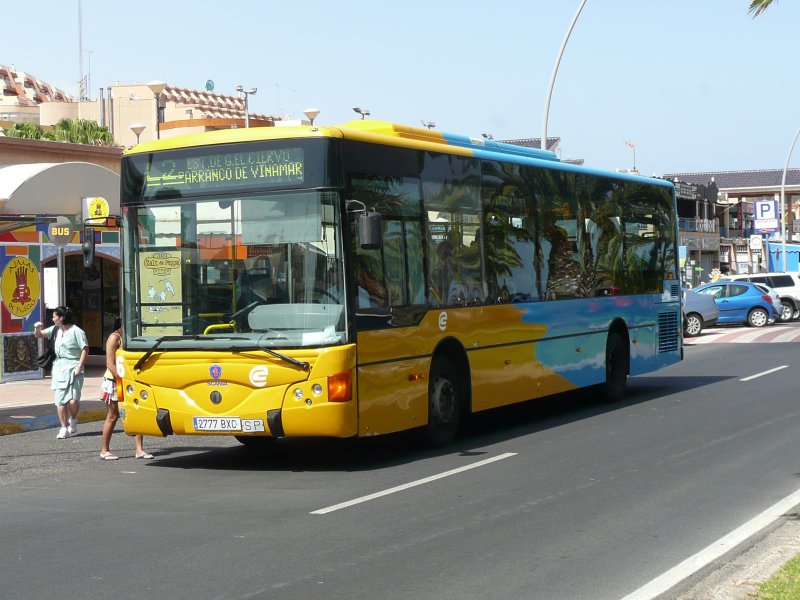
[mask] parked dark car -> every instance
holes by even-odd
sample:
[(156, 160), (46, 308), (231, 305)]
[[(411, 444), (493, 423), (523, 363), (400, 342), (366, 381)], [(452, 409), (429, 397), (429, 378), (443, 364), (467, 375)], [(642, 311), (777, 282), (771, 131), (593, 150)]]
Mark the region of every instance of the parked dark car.
[(755, 284), (741, 281), (719, 281), (699, 286), (693, 290), (698, 293), (709, 295), (714, 298), (719, 310), (718, 324), (728, 324), (743, 323), (755, 327), (762, 327), (774, 321), (776, 314), (772, 299), (769, 295), (758, 288)]

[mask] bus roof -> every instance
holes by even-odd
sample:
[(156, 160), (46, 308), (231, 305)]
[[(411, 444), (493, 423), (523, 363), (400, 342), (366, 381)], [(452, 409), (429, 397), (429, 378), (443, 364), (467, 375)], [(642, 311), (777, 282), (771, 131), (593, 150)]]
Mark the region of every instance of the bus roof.
[(628, 180), (645, 181), (651, 184), (673, 185), (669, 181), (629, 174), (605, 171), (561, 162), (554, 152), (499, 142), (481, 137), (473, 137), (382, 121), (361, 119), (352, 121), (336, 126), (314, 126), (308, 125), (225, 129), (145, 142), (125, 151), (125, 155), (130, 155), (165, 150), (222, 144), (231, 144), (267, 140), (323, 137), (354, 140), (476, 157), (491, 160), (505, 159), (514, 162), (536, 162), (557, 163), (560, 170), (597, 174)]
[(442, 150), (441, 145), (454, 147), (450, 151), (461, 147), (469, 151), (454, 153), (469, 155), (471, 150), (478, 149), (487, 150), (539, 159), (558, 161), (556, 154), (552, 152), (497, 142), (479, 137), (472, 137), (375, 120), (354, 120), (338, 126), (306, 126), (241, 128), (220, 130), (157, 140), (140, 144), (125, 152), (125, 154), (135, 154), (163, 150), (209, 145), (289, 138), (324, 137), (351, 139), (415, 147), (432, 147)]

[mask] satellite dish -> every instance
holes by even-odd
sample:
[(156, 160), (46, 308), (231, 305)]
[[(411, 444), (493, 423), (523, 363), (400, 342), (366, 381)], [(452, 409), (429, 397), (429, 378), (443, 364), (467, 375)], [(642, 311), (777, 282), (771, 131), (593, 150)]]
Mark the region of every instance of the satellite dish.
[(214, 90), (214, 84), (213, 80), (210, 79), (206, 81), (205, 85), (205, 89), (210, 92)]

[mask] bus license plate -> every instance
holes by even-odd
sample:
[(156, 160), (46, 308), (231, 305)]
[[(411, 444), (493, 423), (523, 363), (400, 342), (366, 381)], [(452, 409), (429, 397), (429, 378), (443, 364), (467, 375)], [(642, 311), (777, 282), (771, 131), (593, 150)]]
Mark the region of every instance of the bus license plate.
[(245, 432), (265, 432), (264, 421), (261, 419), (244, 419), (241, 421), (242, 431)]
[(238, 417), (194, 417), (194, 427), (195, 431), (241, 431), (241, 419)]

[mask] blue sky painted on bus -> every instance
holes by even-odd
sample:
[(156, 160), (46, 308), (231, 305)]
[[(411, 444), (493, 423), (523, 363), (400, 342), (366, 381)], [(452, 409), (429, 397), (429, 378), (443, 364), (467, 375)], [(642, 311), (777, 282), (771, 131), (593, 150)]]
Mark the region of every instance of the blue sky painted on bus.
[[(135, 2), (82, 1), (84, 72), (90, 73), (91, 97), (112, 83), (145, 83), (156, 78), (177, 86), (202, 89), (210, 78), (217, 92), (234, 93), (237, 84), (259, 88), (250, 105), (255, 112), (299, 117), (307, 107), (322, 111), (315, 124), (338, 124), (357, 117), (351, 107), (367, 108), (373, 117), (414, 125), (433, 120), (442, 131), (470, 135), (491, 134), (496, 139), (539, 137), (542, 132), (546, 91), (561, 43), (578, 6), (579, 0), (504, 0), (496, 3), (461, 0), (406, 0), (399, 2), (305, 0), (301, 3), (243, 0), (228, 3), (142, 0)], [(747, 15), (748, 0), (588, 0), (570, 39), (560, 66), (549, 113), (548, 134), (561, 137), (561, 158), (583, 158), (589, 166), (607, 169), (632, 168), (634, 161), (644, 175), (666, 172), (782, 168), (800, 120), (797, 31), (800, 26), (800, 2), (778, 2), (757, 20)], [(79, 72), (78, 1), (5, 2), (0, 40), (0, 63), (13, 66), (76, 95)], [(799, 151), (790, 166), (800, 166)]]

